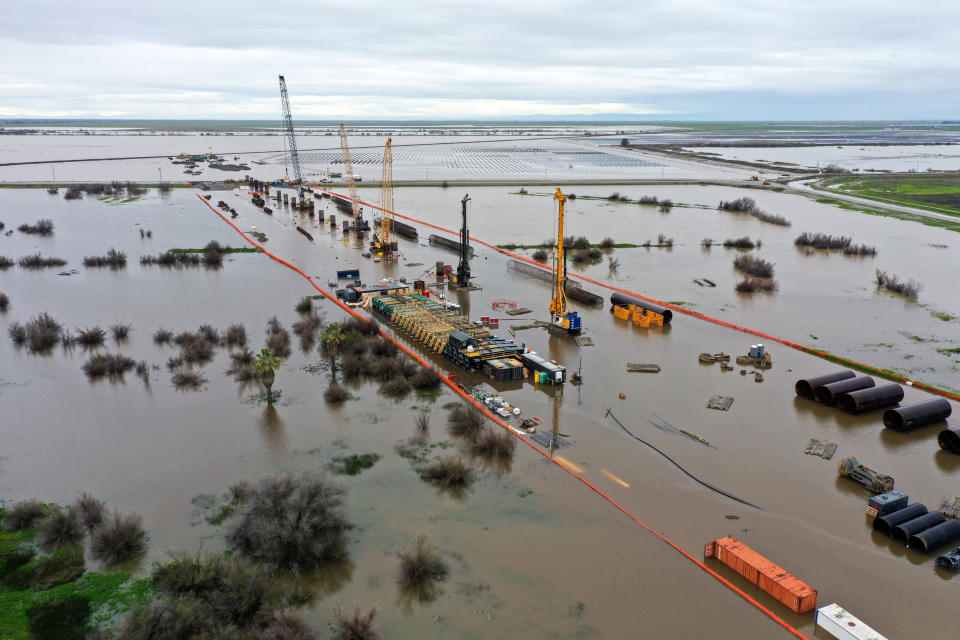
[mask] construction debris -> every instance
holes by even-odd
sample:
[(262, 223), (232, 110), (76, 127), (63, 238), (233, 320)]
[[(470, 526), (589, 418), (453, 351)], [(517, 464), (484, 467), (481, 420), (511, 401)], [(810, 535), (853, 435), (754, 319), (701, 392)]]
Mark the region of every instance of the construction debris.
[(531, 313), (531, 310), (526, 308), (521, 307), (517, 308), (510, 309), (505, 311), (506, 314), (510, 316), (515, 316), (524, 314)]
[(577, 336), (573, 339), (577, 345), (581, 347), (594, 346), (594, 343), (591, 337), (585, 336)]
[(960, 545), (958, 547), (949, 552), (948, 552), (937, 557), (935, 562), (936, 566), (942, 567), (952, 572), (955, 572), (960, 569)]
[(842, 459), (838, 466), (838, 476), (843, 477), (850, 478), (854, 480), (875, 493), (883, 493), (894, 489), (894, 478), (888, 475), (880, 473), (859, 463), (856, 457), (850, 456)]
[(830, 443), (826, 441), (817, 439), (810, 439), (804, 453), (808, 455), (812, 455), (824, 458), (826, 460), (830, 460), (834, 454), (838, 445), (835, 443)]
[(942, 500), (941, 511), (945, 517), (956, 519), (960, 519), (960, 497), (956, 496), (947, 496)]
[(661, 367), (656, 364), (634, 363), (626, 363), (626, 371), (631, 372), (637, 372), (658, 373), (661, 371)]
[(736, 363), (740, 365), (752, 365), (757, 368), (762, 369), (770, 369), (772, 366), (772, 357), (770, 353), (765, 352), (764, 345), (760, 344), (751, 345), (748, 355), (736, 357)]
[(715, 395), (710, 397), (706, 405), (707, 408), (725, 411), (729, 410), (734, 401), (734, 398), (729, 396)]
[(716, 362), (727, 363), (731, 360), (731, 356), (723, 352), (713, 354), (704, 352), (699, 354), (698, 358), (699, 362), (707, 364), (712, 364)]

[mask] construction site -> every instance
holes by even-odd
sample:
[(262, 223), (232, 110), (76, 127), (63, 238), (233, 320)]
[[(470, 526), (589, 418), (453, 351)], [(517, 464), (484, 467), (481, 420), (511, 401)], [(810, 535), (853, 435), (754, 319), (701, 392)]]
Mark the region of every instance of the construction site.
[[(957, 391), (872, 358), (892, 357), (886, 347), (864, 348), (864, 322), (840, 322), (844, 307), (798, 309), (823, 291), (796, 288), (782, 275), (796, 260), (799, 287), (825, 278), (804, 272), (815, 258), (796, 248), (791, 231), (716, 210), (715, 202), (759, 189), (744, 171), (735, 185), (632, 186), (618, 182), (619, 170), (652, 163), (618, 149), (562, 156), (571, 173), (576, 161), (607, 168), (613, 185), (553, 184), (414, 186), (394, 178), (394, 161), (425, 163), (433, 151), (407, 151), (389, 134), (372, 146), (339, 123), (339, 151), (303, 151), (285, 78), (279, 77), (284, 153), (171, 155), (171, 163), (235, 163), (240, 172), (122, 205), (105, 196), (46, 201), (60, 234), (46, 240), (23, 232), (2, 238), (19, 253), (60, 251), (72, 262), (109, 244), (149, 259), (126, 271), (94, 272), (3, 271), (13, 305), (4, 329), (45, 309), (79, 327), (131, 318), (132, 337), (111, 347), (144, 358), (147, 385), (82, 383), (81, 349), (36, 358), (7, 340), (0, 348), (0, 403), (30, 430), (10, 432), (0, 467), (3, 496), (69, 501), (81, 486), (144, 512), (151, 548), (130, 573), (145, 576), (168, 548), (227, 547), (215, 510), (231, 483), (277, 471), (331, 470), (350, 453), (370, 455), (376, 466), (341, 478), (353, 524), (348, 561), (299, 579), (312, 593), (304, 617), (321, 629), (335, 606), (376, 603), (385, 637), (559, 637), (876, 638), (949, 638), (954, 630), (955, 574), (960, 565), (960, 428), (956, 427)], [(216, 373), (237, 363), (216, 355), (205, 379), (189, 392), (165, 383), (170, 371), (194, 371), (152, 335), (159, 328), (183, 329), (185, 316), (218, 326), (241, 322), (279, 335), (279, 324), (341, 326), (345, 335), (292, 347), (277, 370), (278, 399), (264, 401), (257, 377), (243, 383)], [(452, 577), (430, 601), (406, 601), (396, 593), (394, 559), (405, 542), (423, 534), (441, 549)], [(737, 275), (723, 257), (742, 250), (704, 243), (703, 235), (737, 238), (760, 229), (789, 295), (735, 293)], [(486, 427), (510, 437), (510, 458), (493, 462), (451, 427), (457, 405), (475, 410)], [(936, 243), (943, 230), (846, 211), (859, 237), (910, 236), (918, 248)], [(427, 486), (425, 465), (443, 457), (470, 464), (476, 483), (460, 493)], [(394, 397), (384, 392), (391, 369), (399, 359), (438, 376), (437, 389)], [(547, 142), (483, 142), (500, 163), (561, 162)], [(3, 193), (6, 223), (31, 222), (40, 191), (20, 189)], [(177, 255), (222, 253), (223, 266), (191, 270), (186, 258), (164, 270), (150, 261), (148, 252), (174, 248)], [(770, 191), (770, 202), (785, 202), (820, 223), (838, 216), (832, 206)], [(367, 378), (349, 375), (353, 349), (378, 349)], [(677, 204), (665, 212), (639, 203), (656, 187)], [(878, 316), (900, 303), (889, 296), (861, 305)], [(822, 346), (827, 331), (838, 331), (854, 351)], [(918, 330), (902, 339), (919, 350), (933, 331)], [(494, 168), (458, 155), (471, 177)], [(937, 322), (934, 307), (902, 310)], [(104, 317), (102, 291), (111, 292), (111, 318)], [(66, 420), (78, 436), (64, 439), (58, 425)], [(347, 394), (335, 403), (323, 397), (333, 387)], [(864, 288), (844, 281), (842, 296)], [(296, 301), (314, 311), (289, 313)], [(245, 510), (223, 509), (225, 522)]]

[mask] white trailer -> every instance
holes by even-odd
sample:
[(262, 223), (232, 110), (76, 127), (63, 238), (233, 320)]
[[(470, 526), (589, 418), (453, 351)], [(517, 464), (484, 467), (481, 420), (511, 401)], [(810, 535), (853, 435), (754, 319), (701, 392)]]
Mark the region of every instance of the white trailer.
[(833, 603), (818, 609), (816, 615), (816, 625), (826, 631), (834, 638), (841, 640), (888, 640), (837, 604)]

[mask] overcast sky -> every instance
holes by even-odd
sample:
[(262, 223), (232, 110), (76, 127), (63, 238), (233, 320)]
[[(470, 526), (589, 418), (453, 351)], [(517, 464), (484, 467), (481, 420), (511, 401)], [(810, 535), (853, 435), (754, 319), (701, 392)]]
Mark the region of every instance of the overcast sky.
[(0, 118), (45, 117), (279, 119), (278, 73), (286, 75), (295, 119), (485, 119), (543, 115), (558, 119), (602, 115), (642, 115), (657, 119), (960, 119), (960, 1), (810, 0), (783, 3), (766, 0), (635, 0), (630, 2), (506, 1), (320, 1), (168, 0), (115, 2), (64, 0), (0, 0)]

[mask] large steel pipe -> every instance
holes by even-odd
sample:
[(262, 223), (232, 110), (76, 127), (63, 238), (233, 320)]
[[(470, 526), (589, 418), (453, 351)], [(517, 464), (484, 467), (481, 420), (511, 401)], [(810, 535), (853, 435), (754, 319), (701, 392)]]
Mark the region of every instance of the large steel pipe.
[(874, 518), (873, 525), (874, 530), (885, 534), (890, 535), (893, 527), (928, 513), (926, 506), (917, 502), (904, 508), (891, 513), (885, 516)]
[(851, 413), (857, 413), (881, 408), (898, 403), (902, 400), (904, 395), (903, 389), (898, 383), (885, 385), (838, 394), (836, 398), (837, 406)]
[(904, 431), (947, 419), (952, 414), (952, 406), (946, 399), (936, 398), (923, 402), (903, 407), (888, 409), (883, 416), (884, 426), (898, 431)]
[(672, 318), (672, 311), (666, 308), (646, 301), (636, 297), (619, 292), (613, 292), (610, 299), (613, 306), (623, 306), (632, 305), (649, 310), (655, 313), (662, 315), (665, 323), (671, 322)]
[(944, 522), (945, 518), (940, 512), (930, 512), (923, 515), (900, 524), (891, 528), (891, 535), (895, 539), (905, 543), (912, 536)]
[(957, 454), (960, 454), (960, 427), (956, 427), (946, 429), (940, 432), (938, 436), (938, 443), (941, 449)]
[(947, 544), (960, 539), (960, 521), (956, 520), (948, 520), (940, 524), (913, 535), (909, 538), (908, 546), (921, 551), (927, 553)]
[(824, 385), (855, 377), (855, 372), (845, 369), (836, 372), (810, 378), (798, 380), (795, 384), (795, 390), (798, 396), (811, 399), (814, 397), (814, 389), (818, 386)]
[(855, 376), (855, 377), (814, 387), (814, 398), (818, 401), (832, 406), (836, 404), (836, 398), (839, 394), (874, 387), (875, 383), (874, 379), (868, 376)]

